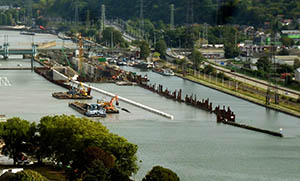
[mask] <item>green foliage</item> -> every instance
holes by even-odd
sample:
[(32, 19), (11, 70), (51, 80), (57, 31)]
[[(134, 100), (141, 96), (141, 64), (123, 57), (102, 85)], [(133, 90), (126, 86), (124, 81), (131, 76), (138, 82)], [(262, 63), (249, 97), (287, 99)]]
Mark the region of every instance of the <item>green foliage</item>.
[(205, 60), (205, 58), (201, 53), (201, 52), (195, 49), (192, 51), (191, 58), (192, 62), (194, 63), (194, 67), (197, 69), (201, 63), (201, 62)]
[(288, 47), (290, 47), (294, 45), (294, 43), (293, 39), (291, 39), (287, 37), (281, 37), (280, 41), (281, 41), (283, 46)]
[(150, 52), (149, 44), (145, 41), (141, 41), (140, 44), (140, 48), (141, 50), (140, 55), (141, 59), (145, 59), (149, 56)]
[(258, 69), (259, 70), (264, 72), (268, 72), (267, 73), (271, 71), (271, 62), (268, 57), (264, 56), (260, 58), (259, 58), (256, 64)]
[(14, 181), (47, 181), (48, 179), (37, 172), (32, 170), (24, 170), (20, 172), (17, 172), (15, 175)]
[(238, 56), (240, 52), (238, 48), (238, 47), (233, 44), (229, 43), (225, 44), (224, 51), (225, 49), (225, 58), (233, 58)]
[(214, 67), (210, 65), (208, 65), (204, 67), (203, 72), (206, 74), (214, 74), (216, 71)]
[[(102, 37), (100, 41), (102, 43), (106, 43), (110, 48), (113, 45), (115, 47), (120, 47), (124, 48), (128, 46), (125, 42), (125, 41), (122, 36), (121, 32), (118, 31), (111, 27), (108, 27), (107, 29), (106, 27), (102, 33)], [(86, 33), (91, 33), (95, 35), (96, 35), (96, 32), (94, 31), (92, 32), (88, 32)], [(90, 29), (89, 31), (91, 31)], [(113, 44), (111, 44), (112, 42)]]
[(160, 57), (160, 53), (158, 52), (154, 52), (153, 55), (153, 57), (157, 57), (156, 58)]
[(289, 55), (289, 51), (285, 48), (282, 48), (278, 53), (278, 55)]
[(26, 147), (25, 149), (23, 143), (28, 141), (30, 136), (29, 137), (30, 124), (28, 121), (20, 119), (20, 118), (15, 117), (10, 119), (3, 123), (1, 123), (2, 125), (1, 135), (0, 135), (3, 140), (5, 144), (3, 148), (2, 149), (2, 154), (6, 155), (14, 159), (14, 164), (16, 164), (18, 154), (22, 152), (26, 152)]
[(89, 146), (80, 153), (71, 165), (72, 168), (76, 168), (73, 174), (70, 174), (70, 178), (83, 177), (83, 180), (110, 180), (112, 173), (113, 175), (112, 168), (114, 168), (115, 162), (115, 158), (113, 155), (109, 154), (98, 147), (94, 146)]
[(95, 160), (91, 162), (84, 175), (82, 179), (84, 181), (93, 181), (97, 180), (106, 181), (111, 181), (111, 176), (110, 169), (106, 167), (102, 161), (100, 160)]
[(164, 57), (166, 53), (167, 47), (167, 46), (164, 40), (163, 41), (162, 39), (158, 41), (155, 46), (155, 51), (160, 53), (161, 56)]
[(111, 154), (115, 159), (113, 166), (119, 173), (128, 177), (129, 176), (137, 171), (136, 156), (137, 146), (128, 142), (125, 138), (109, 133), (108, 129), (100, 123), (84, 118), (78, 118), (71, 116), (61, 115), (63, 116), (53, 116), (55, 117), (47, 116), (42, 118), (38, 126), (40, 135), (40, 154), (43, 158), (47, 157), (62, 163), (66, 167), (76, 160), (78, 160), (83, 150), (90, 146), (97, 146), (107, 153)]
[[(216, 0), (200, 0), (194, 2), (193, 5), (194, 9), (201, 9), (201, 11), (194, 11), (194, 22), (201, 23), (206, 22), (210, 24), (216, 24), (214, 23), (223, 24), (227, 23), (234, 24), (243, 24), (261, 26), (267, 21), (273, 21), (278, 14), (283, 14), (288, 18), (299, 17), (300, 2), (297, 0), (284, 1), (286, 0), (270, 1), (235, 0), (225, 1), (221, 3), (216, 15)], [(85, 22), (88, 18), (92, 22), (96, 22), (100, 17), (101, 4), (105, 3), (108, 12), (115, 12), (108, 15), (112, 18), (122, 17), (122, 19), (133, 19), (138, 16), (139, 6), (135, 5), (139, 2), (136, 0), (119, 1), (109, 0), (105, 1), (91, 0), (87, 1), (81, 0), (76, 1), (70, 0), (35, 0), (33, 6), (33, 12), (36, 12), (37, 9), (41, 10), (41, 16), (55, 16), (59, 15), (66, 19), (70, 19), (71, 16), (74, 21), (74, 13), (75, 5), (77, 2), (80, 16), (80, 21)], [(163, 1), (159, 0), (154, 0), (144, 4), (145, 26), (145, 31), (152, 31), (146, 19), (156, 22), (155, 24), (156, 28), (161, 28), (165, 29), (170, 20), (169, 16), (170, 10), (169, 5), (173, 3), (176, 10), (176, 23), (183, 24), (186, 22), (186, 18), (187, 1), (173, 0), (167, 0)], [(23, 5), (24, 2), (20, 0), (14, 1), (2, 0), (3, 3)], [(90, 10), (90, 15), (86, 17), (86, 11)]]
[(297, 57), (294, 61), (294, 69), (296, 69), (300, 67), (300, 59), (297, 59)]
[(180, 180), (176, 173), (171, 170), (167, 168), (164, 168), (160, 166), (154, 166), (151, 171), (147, 173), (147, 175), (141, 180), (144, 181), (178, 181)]

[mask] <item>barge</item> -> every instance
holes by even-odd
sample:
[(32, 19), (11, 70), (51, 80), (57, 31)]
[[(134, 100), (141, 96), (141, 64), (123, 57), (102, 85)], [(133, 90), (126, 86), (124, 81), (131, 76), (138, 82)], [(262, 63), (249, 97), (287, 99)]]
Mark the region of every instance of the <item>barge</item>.
[(72, 94), (68, 92), (54, 92), (56, 93), (52, 93), (52, 96), (58, 99), (92, 99), (93, 97), (89, 95), (73, 94)]
[(69, 107), (70, 107), (82, 114), (88, 117), (106, 117), (106, 110), (99, 104), (91, 104), (79, 102), (71, 102), (70, 104), (69, 102)]

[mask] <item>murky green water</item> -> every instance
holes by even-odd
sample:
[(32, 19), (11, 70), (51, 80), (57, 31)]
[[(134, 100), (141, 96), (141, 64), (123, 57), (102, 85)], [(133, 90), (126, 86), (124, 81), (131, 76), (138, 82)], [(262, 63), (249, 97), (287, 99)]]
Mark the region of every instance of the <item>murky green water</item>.
[[(120, 106), (128, 109), (132, 113), (122, 112), (118, 115), (110, 115), (106, 118), (93, 119), (103, 123), (113, 132), (125, 137), (139, 146), (138, 152), (140, 170), (134, 177), (139, 180), (155, 165), (160, 165), (174, 170), (183, 181), (216, 180), (250, 180), (299, 180), (300, 176), (300, 120), (296, 118), (261, 107), (236, 98), (181, 79), (176, 77), (166, 77), (150, 72), (140, 72), (147, 75), (154, 82), (159, 83), (172, 90), (182, 88), (184, 95), (194, 93), (199, 98), (210, 98), (215, 105), (230, 105), (232, 110), (236, 113), (237, 121), (259, 127), (277, 131), (281, 127), (286, 138), (279, 138), (242, 129), (216, 123), (216, 119), (214, 115), (187, 105), (169, 100), (142, 88), (134, 86), (122, 87), (111, 84), (92, 84), (95, 86), (173, 115), (176, 119), (170, 120), (121, 102)], [(4, 114), (8, 117), (18, 116), (31, 121), (37, 121), (42, 117), (46, 115), (64, 114), (82, 116), (67, 106), (68, 100), (60, 100), (52, 98), (51, 93), (65, 90), (49, 82), (42, 77), (30, 71), (0, 71), (0, 77), (7, 77), (12, 86), (0, 86), (0, 114)], [(93, 102), (97, 99), (108, 98), (92, 91), (94, 99), (87, 102)], [(4, 66), (8, 64), (13, 65), (20, 61), (0, 62)], [(22, 60), (22, 66), (30, 66), (30, 62)], [(136, 69), (126, 68), (135, 71), (140, 71)]]

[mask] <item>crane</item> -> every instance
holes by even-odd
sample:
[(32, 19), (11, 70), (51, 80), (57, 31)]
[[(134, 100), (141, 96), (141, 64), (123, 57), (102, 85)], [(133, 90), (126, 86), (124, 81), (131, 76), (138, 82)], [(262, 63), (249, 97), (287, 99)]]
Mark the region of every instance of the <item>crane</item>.
[(111, 102), (100, 101), (102, 100), (97, 100), (97, 103), (101, 105), (106, 109), (106, 113), (119, 113), (119, 112), (115, 107), (113, 104), (114, 100), (116, 103), (115, 103), (117, 107), (119, 105), (118, 101), (118, 97), (117, 95), (113, 97), (110, 101)]

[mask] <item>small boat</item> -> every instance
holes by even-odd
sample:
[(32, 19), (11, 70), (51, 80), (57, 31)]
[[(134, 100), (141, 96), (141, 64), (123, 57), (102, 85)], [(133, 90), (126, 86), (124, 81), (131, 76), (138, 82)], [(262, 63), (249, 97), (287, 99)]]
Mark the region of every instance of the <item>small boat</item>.
[(149, 69), (153, 68), (154, 64), (153, 66), (153, 63), (141, 61), (137, 61), (136, 63), (131, 66), (136, 67), (142, 69)]
[(5, 115), (0, 115), (0, 122), (5, 122), (7, 120)]
[(22, 35), (35, 35), (35, 33), (34, 32), (22, 31), (19, 33)]
[(175, 75), (173, 71), (170, 69), (164, 69), (154, 68), (156, 69), (152, 69), (152, 71), (160, 74), (166, 76), (171, 76)]
[(115, 85), (124, 86), (130, 86), (137, 85), (137, 83), (135, 82), (123, 81), (119, 81), (115, 83), (117, 84)]
[(69, 107), (70, 107), (82, 114), (89, 117), (106, 117), (106, 110), (102, 105), (98, 104), (91, 104), (79, 102), (71, 102), (70, 104), (69, 102)]

